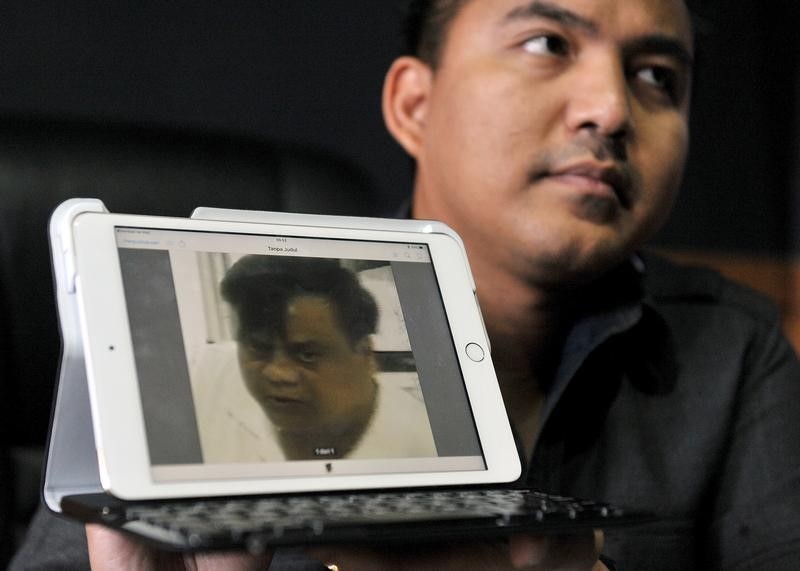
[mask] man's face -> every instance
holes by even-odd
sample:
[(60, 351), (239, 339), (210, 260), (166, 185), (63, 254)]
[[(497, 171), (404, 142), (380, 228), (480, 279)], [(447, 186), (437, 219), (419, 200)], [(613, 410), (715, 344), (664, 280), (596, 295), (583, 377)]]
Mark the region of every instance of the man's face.
[(275, 426), (288, 432), (312, 432), (322, 430), (333, 435), (346, 431), (356, 418), (362, 418), (356, 413), (371, 405), (374, 361), (368, 337), (353, 345), (342, 330), (329, 300), (319, 296), (300, 296), (290, 300), (287, 309), (285, 338), (257, 331), (240, 333), (238, 352), (240, 367), (249, 392), (259, 403)]
[(692, 38), (688, 13), (681, 0), (468, 0), (453, 20), (423, 110), (420, 147), (411, 149), (418, 163), (415, 205), (437, 214), (462, 234), (475, 264), (490, 260), (541, 284), (579, 284), (594, 278), (626, 258), (660, 227), (671, 208), (679, 183), (687, 149)]

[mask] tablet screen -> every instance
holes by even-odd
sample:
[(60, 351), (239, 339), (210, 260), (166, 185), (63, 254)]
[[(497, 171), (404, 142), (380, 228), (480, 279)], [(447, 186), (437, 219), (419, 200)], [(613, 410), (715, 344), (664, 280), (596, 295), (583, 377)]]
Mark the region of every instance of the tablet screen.
[(486, 469), (428, 244), (116, 227), (116, 238), (152, 473), (155, 482), (213, 479), (478, 470)]

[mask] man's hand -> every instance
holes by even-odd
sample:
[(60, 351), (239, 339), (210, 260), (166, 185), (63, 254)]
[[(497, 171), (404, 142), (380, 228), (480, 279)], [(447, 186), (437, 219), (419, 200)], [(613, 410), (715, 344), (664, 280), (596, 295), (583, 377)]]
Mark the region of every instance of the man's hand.
[(266, 571), (272, 556), (253, 556), (242, 553), (187, 554), (167, 552), (152, 548), (130, 538), (120, 532), (98, 524), (87, 524), (86, 529), (91, 566), (94, 571), (114, 570), (119, 571), (127, 569), (149, 571), (182, 571), (186, 570), (197, 571), (234, 571)]
[(340, 571), (412, 569), (453, 570), (476, 569), (526, 569), (546, 571), (606, 571), (606, 567), (598, 559), (603, 543), (602, 531), (576, 535), (526, 536), (521, 535), (511, 536), (508, 541), (495, 541), (440, 544), (436, 543), (403, 545), (399, 547), (371, 546), (322, 546), (308, 549), (307, 554)]
[[(508, 541), (406, 545), (401, 547), (371, 546), (323, 546), (307, 549), (309, 555), (328, 565), (335, 565), (340, 571), (410, 569), (459, 570), (477, 568), (504, 569), (526, 569), (546, 571), (606, 571), (606, 567), (597, 560), (603, 544), (603, 533), (595, 530), (594, 534), (538, 536), (511, 536)], [(257, 557), (239, 553), (185, 554), (160, 551), (133, 540), (122, 533), (104, 526), (89, 524), (86, 528), (91, 566), (94, 571), (133, 569), (137, 570), (196, 571), (233, 571), (266, 570), (271, 560), (271, 555)]]

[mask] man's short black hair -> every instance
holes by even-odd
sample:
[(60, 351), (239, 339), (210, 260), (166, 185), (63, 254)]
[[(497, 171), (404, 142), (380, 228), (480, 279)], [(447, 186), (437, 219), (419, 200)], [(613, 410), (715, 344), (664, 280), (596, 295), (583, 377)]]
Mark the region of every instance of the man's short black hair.
[(439, 62), (441, 52), (450, 24), (461, 7), (467, 0), (410, 0), (408, 4), (404, 30), (406, 49), (407, 54), (415, 56), (435, 68)]
[[(437, 67), (450, 25), (461, 7), (470, 0), (409, 0), (407, 8), (404, 30), (406, 53), (419, 58), (433, 68)], [(704, 25), (698, 26), (698, 22), (702, 23), (695, 13), (690, 0), (684, 0), (692, 14), (695, 28), (705, 29)]]
[(286, 334), (287, 307), (292, 300), (300, 296), (320, 296), (330, 301), (335, 318), (352, 345), (376, 331), (378, 312), (376, 302), (370, 293), (363, 288), (355, 274), (344, 267), (335, 259), (257, 255), (247, 255), (238, 260), (228, 271), (221, 283), (221, 296), (232, 305), (238, 318), (237, 338), (241, 340), (249, 333), (258, 332), (280, 337)]

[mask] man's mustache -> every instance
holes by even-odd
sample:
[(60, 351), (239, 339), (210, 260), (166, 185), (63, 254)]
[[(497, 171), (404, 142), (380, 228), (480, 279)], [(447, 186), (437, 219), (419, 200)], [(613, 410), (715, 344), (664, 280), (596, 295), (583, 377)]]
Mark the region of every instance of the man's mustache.
[(577, 163), (589, 163), (606, 166), (608, 172), (607, 179), (612, 181), (621, 203), (628, 207), (640, 192), (640, 177), (635, 169), (627, 159), (627, 152), (622, 144), (616, 141), (593, 136), (584, 138), (569, 145), (553, 150), (547, 150), (540, 153), (534, 158), (534, 163), (529, 172), (529, 181), (532, 183), (562, 170), (565, 166)]

